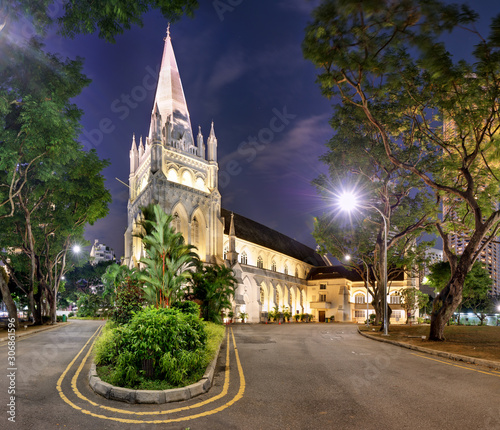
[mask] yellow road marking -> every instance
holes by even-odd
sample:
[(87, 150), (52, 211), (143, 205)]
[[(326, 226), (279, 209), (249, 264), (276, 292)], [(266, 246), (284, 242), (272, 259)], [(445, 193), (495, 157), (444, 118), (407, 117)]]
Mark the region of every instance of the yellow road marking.
[(225, 379), (221, 393), (211, 398), (193, 405), (178, 408), (170, 410), (160, 411), (137, 412), (105, 406), (94, 402), (83, 395), (78, 389), (76, 383), (79, 375), (84, 367), (85, 363), (92, 351), (93, 345), (97, 339), (93, 343), (85, 357), (84, 357), (71, 382), (72, 389), (78, 397), (96, 407), (118, 413), (133, 415), (160, 415), (183, 411), (200, 407), (215, 401), (226, 396), (229, 388), (229, 381), (230, 343), (229, 330), (227, 336), (227, 349), (226, 356)]
[(437, 359), (422, 355), (414, 353), (411, 353), (412, 355), (441, 363), (468, 370), (474, 371), (480, 373), (486, 374), (488, 375), (500, 377), (500, 374), (493, 373), (495, 372), (493, 371), (485, 371), (465, 366), (452, 363), (451, 363), (447, 361)]
[[(71, 402), (62, 391), (61, 384), (69, 370), (91, 340), (97, 333), (96, 331), (65, 370), (59, 379), (57, 385), (57, 389), (62, 399), (69, 405), (85, 414), (98, 418), (126, 423), (146, 423), (155, 424), (160, 423), (181, 422), (215, 414), (227, 408), (242, 398), (245, 388), (245, 380), (234, 337), (233, 329), (231, 329), (232, 338), (240, 380), (240, 387), (237, 393), (233, 399), (221, 406), (215, 409), (197, 414), (189, 416), (164, 420), (137, 420), (111, 417), (94, 413), (78, 406)], [(226, 372), (223, 390), (219, 395), (198, 404), (169, 411), (145, 412), (137, 412), (120, 410), (99, 405), (87, 399), (80, 393), (76, 393), (76, 384), (77, 374), (73, 377), (71, 382), (73, 390), (78, 397), (83, 398), (94, 406), (116, 412), (138, 415), (154, 414), (159, 415), (172, 412), (190, 409), (204, 405), (220, 398), (226, 395), (229, 387), (229, 332), (228, 335), (226, 365)], [(78, 375), (91, 352), (94, 341), (87, 354), (82, 361), (77, 371)]]

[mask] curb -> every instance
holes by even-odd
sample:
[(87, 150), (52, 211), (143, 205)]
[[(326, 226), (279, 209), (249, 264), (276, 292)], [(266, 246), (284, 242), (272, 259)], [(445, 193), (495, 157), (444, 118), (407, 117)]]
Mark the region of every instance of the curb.
[(479, 365), (491, 368), (495, 370), (500, 370), (500, 362), (488, 360), (457, 354), (445, 352), (417, 346), (401, 342), (377, 337), (361, 332), (358, 327), (358, 333), (363, 336), (370, 339), (382, 342), (389, 343), (394, 345), (412, 350), (414, 350), (432, 355), (456, 361), (459, 361), (472, 364)]
[(97, 375), (96, 368), (96, 364), (92, 362), (88, 377), (88, 381), (91, 388), (94, 392), (106, 398), (106, 399), (139, 404), (161, 404), (180, 401), (187, 400), (207, 392), (211, 388), (215, 371), (216, 364), (222, 343), (221, 343), (214, 358), (207, 368), (201, 380), (188, 386), (179, 388), (164, 390), (136, 390), (114, 386), (101, 380)]
[[(32, 330), (28, 332), (22, 332), (19, 330), (17, 330), (15, 335), (16, 339), (22, 337), (37, 333), (44, 331), (62, 327), (71, 323), (69, 321), (65, 323), (58, 323), (53, 325), (47, 326), (43, 326), (38, 329)], [(0, 342), (8, 341), (10, 337), (6, 337), (0, 338)]]

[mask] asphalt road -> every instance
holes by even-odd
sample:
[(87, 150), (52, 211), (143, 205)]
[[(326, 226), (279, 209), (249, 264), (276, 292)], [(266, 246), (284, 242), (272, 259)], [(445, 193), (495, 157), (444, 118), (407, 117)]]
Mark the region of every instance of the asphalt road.
[[(500, 372), (438, 358), (367, 339), (356, 333), (356, 326), (333, 324), (236, 325), (228, 329), (228, 336), (221, 350), (213, 387), (209, 392), (190, 401), (164, 405), (132, 405), (107, 400), (91, 392), (87, 383), (89, 360), (87, 356), (100, 321), (75, 321), (69, 325), (18, 339), (15, 346), (16, 370), (10, 370), (8, 343), (0, 343), (0, 404), (2, 429), (175, 429), (387, 429), (500, 429)], [(15, 387), (15, 422), (8, 421), (11, 400), (8, 389)]]

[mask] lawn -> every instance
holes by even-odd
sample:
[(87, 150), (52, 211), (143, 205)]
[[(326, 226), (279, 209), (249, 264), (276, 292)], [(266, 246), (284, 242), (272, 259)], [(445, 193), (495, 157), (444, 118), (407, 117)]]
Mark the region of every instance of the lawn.
[[(429, 325), (421, 324), (423, 325), (391, 325), (389, 328), (389, 335), (388, 339), (436, 350), (459, 354), (489, 360), (500, 361), (500, 326), (447, 326), (445, 329), (446, 342), (432, 342), (427, 340), (429, 332)], [(369, 330), (365, 325), (360, 325), (359, 329), (363, 332), (376, 336), (381, 336), (382, 333), (370, 326)], [(425, 335), (425, 339), (421, 338)]]

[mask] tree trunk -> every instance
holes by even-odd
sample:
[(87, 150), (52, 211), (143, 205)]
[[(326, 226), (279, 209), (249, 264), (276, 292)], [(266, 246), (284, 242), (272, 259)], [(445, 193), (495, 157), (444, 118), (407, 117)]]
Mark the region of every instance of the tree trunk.
[(51, 288), (45, 287), (46, 297), (48, 303), (48, 307), (51, 324), (56, 324), (57, 320), (56, 313), (57, 307), (57, 303), (56, 296), (57, 298), (57, 293), (53, 294), (55, 293), (50, 289)]
[(43, 324), (42, 317), (42, 294), (40, 290), (40, 288), (38, 288), (38, 292), (34, 294), (33, 295), (33, 315), (34, 325), (41, 325)]
[(445, 288), (441, 291), (434, 301), (433, 310), (431, 316), (431, 323), (429, 336), (429, 340), (434, 341), (445, 341), (444, 328), (451, 317), (460, 304), (462, 299), (461, 293), (465, 276), (462, 272), (457, 269), (457, 271)]
[(7, 308), (9, 315), (9, 320), (14, 319), (14, 323), (17, 331), (19, 328), (19, 324), (16, 305), (11, 295), (8, 285), (4, 276), (3, 269), (0, 273), (0, 290), (2, 294), (3, 300)]

